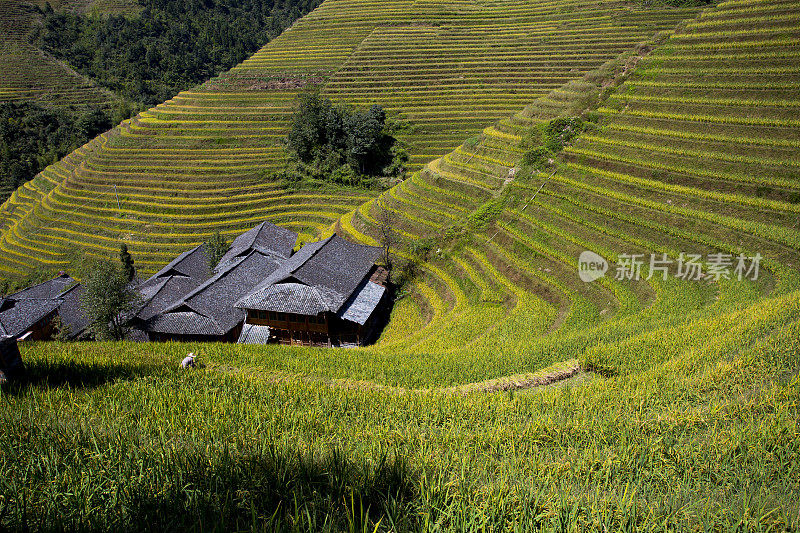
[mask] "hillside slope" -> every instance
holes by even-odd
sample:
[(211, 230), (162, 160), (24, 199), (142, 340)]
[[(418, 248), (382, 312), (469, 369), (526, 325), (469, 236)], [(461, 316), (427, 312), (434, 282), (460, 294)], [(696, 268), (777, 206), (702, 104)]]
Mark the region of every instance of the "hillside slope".
[(67, 11), (76, 13), (87, 14), (118, 15), (130, 15), (138, 12), (142, 9), (137, 0), (32, 0), (27, 3), (36, 4), (43, 9), (48, 2), (54, 10)]
[(29, 33), (33, 31), (32, 22), (33, 16), (28, 6), (16, 0), (0, 0), (0, 81), (0, 101), (33, 101), (55, 106), (109, 104), (115, 99), (112, 93), (99, 87), (61, 62), (46, 54), (29, 43)]
[[(599, 126), (580, 135), (544, 173), (524, 165), (522, 143), (548, 121), (581, 108), (598, 95), (609, 78), (594, 74), (556, 90), (511, 118), (486, 129), (481, 137), (434, 161), (404, 183), (341, 218), (336, 228), (364, 242), (376, 242), (378, 214), (383, 208), (394, 214), (397, 231), (409, 243), (431, 238), (434, 251), (416, 285), (416, 299), (399, 303), (393, 325), (373, 351), (393, 354), (399, 367), (405, 359), (436, 359), (433, 353), (455, 353), (466, 368), (501, 375), (576, 357), (588, 364), (618, 372), (625, 362), (612, 360), (620, 343), (647, 346), (657, 337), (665, 352), (676, 337), (688, 345), (705, 340), (707, 328), (716, 329), (727, 313), (752, 305), (757, 310), (764, 295), (795, 294), (800, 284), (800, 182), (797, 177), (800, 102), (797, 81), (787, 77), (799, 64), (800, 13), (796, 2), (725, 2), (710, 10), (647, 56), (647, 47), (611, 65), (625, 80), (600, 107)], [(578, 278), (578, 255), (585, 250), (593, 251), (610, 260), (608, 275), (592, 284)], [(699, 256), (704, 276), (698, 280), (676, 279), (681, 254)], [(615, 279), (626, 258), (638, 253), (643, 261), (640, 279)], [(737, 274), (739, 256), (762, 256), (758, 276)], [(657, 269), (648, 281), (651, 254), (672, 266), (665, 280)], [(721, 268), (714, 275), (714, 253)], [(608, 353), (596, 347), (608, 343)]]
[(571, 79), (575, 79), (638, 42), (693, 15), (697, 9), (643, 8), (636, 2), (587, 3), (574, 0), (480, 4), (454, 1), (433, 2), (396, 0), (379, 4), (352, 0), (329, 0), (249, 59), (226, 74), (138, 116), (42, 172), (0, 208), (2, 270), (10, 275), (40, 264), (54, 268), (65, 263), (65, 249), (79, 246), (93, 254), (106, 255), (125, 241), (141, 266), (151, 270), (219, 228), (231, 235), (264, 218), (313, 235), (372, 195), (369, 191), (288, 193), (263, 178), (264, 173), (280, 165), (285, 155), (280, 145), (295, 96), (312, 85), (336, 100), (356, 104), (381, 103), (410, 125), (406, 135), (414, 168), (450, 151), (467, 137)]
[[(193, 529), (317, 531), (797, 531), (800, 526), (800, 254), (797, 223), (798, 63), (800, 59), (800, 15), (796, 1), (730, 0), (711, 8), (654, 50), (643, 45), (552, 91), (419, 170), (407, 181), (339, 217), (330, 227), (367, 243), (375, 239), (377, 217), (389, 212), (404, 242), (398, 253), (421, 260), (411, 296), (398, 300), (391, 323), (375, 347), (345, 350), (193, 343), (28, 343), (23, 348), (30, 381), (8, 389), (8, 408), (0, 412), (0, 472), (6, 488), (0, 525), (12, 529)], [(701, 254), (704, 277), (686, 281), (642, 266), (642, 279), (613, 279), (628, 253), (679, 261), (682, 254)], [(577, 358), (584, 372), (572, 381), (525, 392), (484, 393), (486, 380), (505, 385), (537, 379), (537, 371), (573, 368)], [(606, 276), (587, 284), (578, 278), (577, 254), (588, 249), (611, 260)], [(539, 151), (549, 131), (564, 132), (583, 131), (557, 155)], [(735, 274), (734, 257), (762, 254), (759, 273)], [(732, 254), (727, 278), (710, 270), (713, 253)], [(192, 372), (175, 367), (190, 350), (206, 367)], [(75, 155), (74, 165), (93, 158), (94, 144)]]

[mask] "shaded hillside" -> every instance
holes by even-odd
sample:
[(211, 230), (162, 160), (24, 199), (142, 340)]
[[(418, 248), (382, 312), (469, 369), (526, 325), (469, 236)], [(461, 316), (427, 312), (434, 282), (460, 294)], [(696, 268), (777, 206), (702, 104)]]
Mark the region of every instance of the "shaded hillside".
[[(146, 105), (160, 102), (235, 65), (317, 4), (300, 1), (278, 4), (241, 0), (231, 3), (199, 2), (164, 2), (156, 0), (69, 0), (52, 4), (42, 1), (29, 3), (1, 0), (0, 9), (0, 104), (5, 104), (2, 113), (2, 161), (0, 165), (0, 201), (5, 201), (14, 189), (51, 164), (101, 132), (109, 129)], [(22, 132), (44, 116), (49, 124), (28, 137)], [(84, 128), (82, 124), (99, 114), (103, 129)], [(22, 112), (33, 116), (16, 118)]]
[[(14, 189), (51, 164), (101, 132), (111, 127), (113, 119), (121, 120), (130, 116), (130, 107), (111, 92), (102, 88), (33, 44), (39, 15), (35, 8), (14, 0), (0, 0), (0, 118), (0, 156), (0, 200), (5, 201)], [(80, 124), (96, 114), (104, 115), (102, 129), (90, 128), (85, 132)]]
[(26, 2), (44, 9), (48, 3), (55, 10), (75, 13), (88, 14), (115, 15), (132, 15), (136, 14), (141, 10), (141, 6), (137, 0), (30, 0)]
[(88, 16), (80, 12), (43, 10), (40, 46), (99, 84), (132, 101), (153, 105), (168, 99), (180, 91), (207, 80), (239, 63), (319, 4), (320, 0), (295, 0), (277, 3), (258, 0), (238, 0), (231, 2), (196, 0), (139, 0), (140, 11), (134, 15)]
[(101, 88), (53, 57), (43, 52), (31, 42), (35, 35), (38, 12), (32, 7), (16, 0), (0, 0), (0, 101), (34, 101), (52, 106), (91, 105), (109, 105), (115, 100), (115, 96), (107, 90)]

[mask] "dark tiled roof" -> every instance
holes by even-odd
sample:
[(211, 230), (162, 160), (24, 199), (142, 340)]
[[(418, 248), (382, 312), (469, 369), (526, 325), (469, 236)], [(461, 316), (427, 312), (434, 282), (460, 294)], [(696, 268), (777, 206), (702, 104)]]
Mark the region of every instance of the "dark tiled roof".
[[(145, 327), (148, 331), (177, 334), (225, 335), (244, 320), (244, 311), (233, 306), (236, 301), (277, 268), (279, 262), (270, 256), (257, 252), (252, 252), (245, 257), (236, 259), (224, 269), (179, 300), (168, 307), (164, 312), (154, 316)], [(196, 324), (188, 325), (189, 320), (196, 320)], [(167, 315), (177, 315), (173, 320)]]
[(47, 281), (28, 288), (7, 297), (12, 300), (33, 299), (56, 299), (68, 288), (77, 282), (67, 274), (60, 274), (59, 276)]
[(224, 270), (234, 259), (245, 256), (254, 251), (267, 255), (271, 255), (281, 258), (289, 258), (298, 236), (295, 232), (268, 222), (263, 222), (235, 238), (229, 250), (219, 262), (217, 270)]
[(379, 304), (385, 292), (386, 288), (371, 281), (365, 281), (356, 292), (340, 310), (338, 314), (340, 318), (363, 325), (366, 323)]
[(4, 303), (2, 312), (0, 312), (0, 323), (6, 334), (13, 337), (17, 337), (23, 334), (39, 321), (55, 311), (61, 305), (61, 300), (57, 298), (49, 299), (37, 299), (29, 298), (17, 300), (9, 298)]
[(370, 273), (375, 262), (381, 252), (381, 248), (351, 243), (335, 235), (327, 239), (307, 245), (286, 261), (271, 275), (261, 283), (243, 300), (236, 303), (238, 307), (248, 308), (245, 303), (259, 303), (260, 307), (248, 307), (252, 309), (272, 310), (277, 304), (273, 295), (273, 285), (291, 283), (304, 285), (315, 288), (319, 297), (324, 303), (328, 311), (338, 312)]
[(204, 280), (199, 278), (191, 278), (180, 276), (169, 276), (162, 280), (156, 285), (145, 289), (142, 293), (145, 304), (137, 313), (137, 317), (143, 320), (147, 320), (168, 308), (202, 284)]
[(226, 333), (212, 318), (201, 315), (193, 311), (179, 311), (163, 313), (156, 316), (148, 322), (148, 331), (180, 335), (199, 335), (220, 336)]
[(83, 289), (74, 279), (63, 273), (53, 279), (26, 289), (8, 297), (0, 305), (0, 332), (4, 331), (9, 335), (16, 337), (22, 335), (35, 324), (52, 313), (56, 310), (64, 323), (70, 328), (72, 338), (76, 337), (86, 329), (88, 321), (84, 316), (81, 306), (80, 299)]
[(68, 338), (72, 339), (80, 337), (85, 331), (89, 324), (89, 320), (85, 317), (81, 301), (81, 297), (85, 290), (81, 284), (77, 284), (60, 295), (62, 302), (58, 310), (59, 317), (64, 325), (68, 328), (69, 332)]
[(149, 340), (147, 333), (139, 329), (131, 329), (126, 333), (125, 338), (126, 341), (137, 342), (148, 342)]
[(254, 292), (237, 302), (237, 306), (244, 309), (255, 309), (269, 311), (315, 315), (329, 310), (326, 300), (321, 294), (319, 289), (296, 283), (281, 283), (271, 285), (260, 291)]
[(269, 342), (270, 334), (270, 328), (267, 326), (248, 324), (244, 324), (243, 328), (238, 340), (238, 344), (266, 344)]
[(352, 243), (334, 235), (300, 267), (293, 272), (293, 276), (304, 283), (317, 287), (324, 287), (336, 292), (343, 297), (336, 310), (347, 300), (370, 272), (381, 251), (378, 247), (368, 246)]
[(143, 303), (136, 315), (140, 320), (148, 320), (169, 307), (202, 284), (211, 274), (208, 257), (204, 244), (183, 253), (153, 276), (138, 286), (138, 290), (142, 298)]
[(141, 285), (151, 284), (157, 280), (173, 275), (181, 275), (193, 278), (207, 279), (211, 273), (210, 271), (209, 258), (204, 243), (181, 254)]

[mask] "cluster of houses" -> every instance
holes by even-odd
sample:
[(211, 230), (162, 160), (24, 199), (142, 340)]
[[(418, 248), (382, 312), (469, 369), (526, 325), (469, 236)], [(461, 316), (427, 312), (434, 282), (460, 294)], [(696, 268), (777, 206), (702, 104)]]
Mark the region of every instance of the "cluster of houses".
[[(375, 263), (381, 253), (381, 248), (352, 243), (336, 235), (320, 241), (306, 244), (294, 252), (298, 234), (265, 221), (237, 237), (217, 265), (212, 268), (206, 246), (201, 245), (183, 253), (147, 280), (135, 283), (140, 299), (138, 308), (128, 320), (133, 341), (218, 341), (254, 344), (277, 343), (296, 345), (338, 347), (363, 345), (373, 340), (385, 322), (388, 313), (387, 272)], [(62, 338), (86, 339), (88, 324), (81, 307), (82, 286), (64, 272), (55, 278), (0, 300), (0, 337), (37, 340), (52, 338), (56, 330)]]

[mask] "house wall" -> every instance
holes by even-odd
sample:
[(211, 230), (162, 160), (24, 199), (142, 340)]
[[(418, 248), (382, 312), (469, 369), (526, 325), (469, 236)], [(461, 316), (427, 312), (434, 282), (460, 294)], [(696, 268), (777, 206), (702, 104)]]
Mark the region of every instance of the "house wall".
[(312, 346), (337, 346), (343, 343), (348, 344), (361, 344), (363, 337), (363, 328), (357, 324), (342, 320), (330, 313), (317, 317), (305, 315), (248, 310), (246, 321), (249, 324), (266, 326), (270, 327), (272, 334), (280, 344)]
[(282, 313), (252, 310), (248, 310), (247, 319), (247, 323), (257, 325), (268, 326), (273, 329), (280, 329), (290, 331), (300, 331), (329, 334), (329, 319), (325, 316), (315, 317), (291, 313)]
[(31, 341), (38, 340), (50, 340), (54, 329), (53, 322), (57, 313), (55, 311), (40, 320), (28, 329), (31, 333), (26, 339)]

